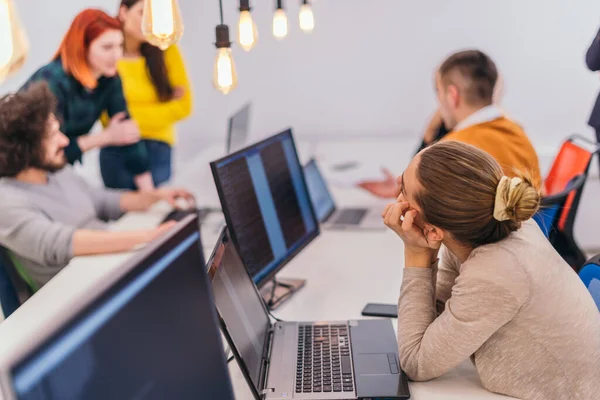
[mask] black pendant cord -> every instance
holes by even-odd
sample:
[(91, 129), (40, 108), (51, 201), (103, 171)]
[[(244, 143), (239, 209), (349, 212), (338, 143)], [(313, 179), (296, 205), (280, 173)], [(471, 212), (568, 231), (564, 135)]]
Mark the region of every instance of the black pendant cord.
[(219, 0), (220, 20), (221, 18), (220, 25), (216, 25), (216, 39), (215, 46), (218, 48), (231, 48), (231, 43), (229, 39), (229, 30), (228, 26), (224, 24), (222, 0)]
[(224, 21), (223, 10), (222, 0), (219, 0), (220, 16), (221, 25), (224, 25)]

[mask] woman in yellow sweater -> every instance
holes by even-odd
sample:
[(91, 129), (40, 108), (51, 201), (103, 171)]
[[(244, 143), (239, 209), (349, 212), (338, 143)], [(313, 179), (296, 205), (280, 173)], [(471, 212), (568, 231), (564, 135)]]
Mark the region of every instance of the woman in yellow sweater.
[[(192, 110), (192, 94), (183, 58), (177, 46), (172, 46), (164, 51), (146, 42), (141, 30), (141, 25), (144, 1), (140, 0), (122, 0), (118, 16), (123, 25), (124, 43), (124, 58), (118, 63), (118, 71), (121, 78), (125, 96), (131, 116), (138, 124), (142, 138), (149, 156), (154, 184), (158, 186), (169, 180), (171, 173), (171, 163), (172, 147), (176, 141), (175, 124), (189, 116)], [(106, 188), (133, 189), (133, 177), (127, 172), (121, 152), (118, 148), (103, 148), (100, 154), (101, 173)]]

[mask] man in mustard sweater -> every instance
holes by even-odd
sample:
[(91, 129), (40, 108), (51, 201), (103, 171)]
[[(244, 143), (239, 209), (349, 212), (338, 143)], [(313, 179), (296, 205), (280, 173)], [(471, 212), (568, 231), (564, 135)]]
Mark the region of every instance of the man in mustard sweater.
[[(542, 182), (537, 154), (523, 129), (513, 121), (504, 116), (503, 112), (493, 104), (492, 98), (498, 75), (494, 62), (483, 52), (476, 50), (467, 50), (452, 55), (441, 65), (436, 74), (436, 88), (441, 116), (445, 126), (452, 131), (441, 140), (453, 140), (471, 144), (485, 151), (494, 157), (502, 167), (506, 176), (513, 176), (517, 170), (530, 175), (537, 188), (541, 188)], [(359, 186), (380, 197), (395, 198), (399, 193), (396, 180), (392, 174), (386, 171), (387, 180), (363, 182)]]

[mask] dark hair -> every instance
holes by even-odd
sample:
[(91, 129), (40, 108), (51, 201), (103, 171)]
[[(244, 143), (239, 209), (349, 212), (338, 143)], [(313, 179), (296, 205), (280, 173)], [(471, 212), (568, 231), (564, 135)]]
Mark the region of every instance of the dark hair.
[(28, 88), (14, 94), (10, 94), (0, 98), (0, 177), (13, 177), (25, 170), (32, 167), (40, 167), (43, 163), (45, 155), (43, 140), (47, 133), (49, 119), (56, 106), (56, 100), (45, 81), (31, 83)]
[(467, 50), (454, 54), (445, 60), (439, 69), (440, 76), (445, 84), (450, 84), (454, 83), (451, 75), (455, 73), (459, 73), (466, 82), (463, 94), (467, 103), (473, 105), (487, 105), (492, 104), (493, 93), (498, 77), (498, 72), (496, 66), (489, 56), (478, 50)]
[[(144, 43), (141, 45), (140, 52), (145, 60), (148, 74), (155, 88), (157, 94), (160, 101), (165, 102), (173, 99), (174, 89), (168, 77), (168, 72), (164, 57), (164, 52), (159, 48), (149, 43)], [(121, 7), (125, 7), (128, 9), (132, 7), (142, 0), (121, 0)]]
[(416, 191), (415, 197), (423, 212), (423, 217), (425, 221), (448, 232), (460, 243), (474, 248), (483, 245), (497, 242), (505, 238), (512, 232), (520, 228), (522, 222), (531, 218), (539, 210), (540, 195), (533, 185), (530, 178), (517, 173), (523, 182), (510, 191), (508, 185), (500, 185), (501, 194), (506, 204), (505, 213), (507, 220), (499, 220), (494, 217), (496, 195), (503, 173), (499, 164), (487, 153), (473, 146), (460, 142), (448, 141), (435, 144), (420, 153), (420, 160), (417, 170), (417, 178), (420, 184), (420, 189)]

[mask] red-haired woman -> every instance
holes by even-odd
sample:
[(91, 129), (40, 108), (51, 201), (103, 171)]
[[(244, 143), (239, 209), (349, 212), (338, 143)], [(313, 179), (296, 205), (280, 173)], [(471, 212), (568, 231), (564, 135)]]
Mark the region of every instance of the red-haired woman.
[[(149, 159), (145, 147), (139, 142), (140, 136), (139, 129), (135, 122), (129, 119), (129, 114), (117, 68), (117, 63), (122, 57), (123, 36), (120, 21), (97, 9), (86, 9), (77, 15), (72, 23), (52, 61), (35, 72), (23, 86), (28, 87), (30, 83), (41, 80), (46, 81), (57, 100), (56, 115), (61, 123), (61, 130), (70, 140), (70, 144), (65, 150), (67, 161), (72, 164), (77, 161), (81, 162), (83, 153), (94, 148), (103, 148), (109, 146), (120, 146), (126, 166), (135, 177), (131, 189), (149, 190), (154, 187), (150, 171)], [(107, 113), (111, 120), (105, 130), (91, 136), (90, 131), (103, 112)]]

